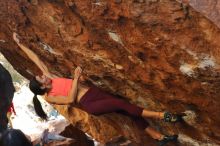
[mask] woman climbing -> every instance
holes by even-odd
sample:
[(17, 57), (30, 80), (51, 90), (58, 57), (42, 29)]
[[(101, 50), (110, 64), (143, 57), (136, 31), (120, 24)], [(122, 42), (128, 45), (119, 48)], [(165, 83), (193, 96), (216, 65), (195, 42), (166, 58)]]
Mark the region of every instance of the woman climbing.
[(31, 91), (35, 94), (33, 100), (34, 105), (36, 113), (42, 118), (46, 120), (47, 116), (43, 110), (39, 101), (36, 95), (44, 95), (44, 99), (48, 102), (54, 104), (79, 104), (83, 110), (90, 114), (99, 115), (112, 112), (119, 112), (121, 111), (133, 118), (139, 127), (145, 130), (147, 134), (149, 134), (152, 138), (157, 140), (161, 146), (171, 141), (177, 141), (177, 135), (164, 135), (151, 128), (147, 122), (144, 118), (151, 118), (163, 120), (166, 122), (177, 122), (182, 118), (178, 115), (167, 112), (158, 112), (150, 111), (124, 101), (114, 96), (103, 91), (96, 87), (88, 87), (79, 83), (79, 79), (83, 70), (79, 67), (76, 68), (75, 71), (74, 79), (60, 78), (53, 75), (49, 72), (47, 68), (44, 64), (37, 56), (34, 52), (29, 49), (19, 42), (19, 40), (15, 32), (12, 37), (18, 45), (36, 65), (40, 68), (44, 75), (34, 77), (30, 82), (29, 86)]

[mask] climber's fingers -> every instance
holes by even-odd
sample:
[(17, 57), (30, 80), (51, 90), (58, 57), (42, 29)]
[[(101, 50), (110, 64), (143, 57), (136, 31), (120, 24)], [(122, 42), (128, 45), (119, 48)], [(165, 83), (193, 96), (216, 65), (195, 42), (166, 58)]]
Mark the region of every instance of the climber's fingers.
[(20, 43), (19, 40), (17, 33), (13, 32), (13, 38), (15, 42)]

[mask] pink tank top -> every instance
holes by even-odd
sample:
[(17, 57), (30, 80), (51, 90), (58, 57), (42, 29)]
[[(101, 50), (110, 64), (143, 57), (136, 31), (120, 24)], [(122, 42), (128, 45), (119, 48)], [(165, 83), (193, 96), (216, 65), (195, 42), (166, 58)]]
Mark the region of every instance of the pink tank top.
[(72, 83), (72, 79), (62, 78), (55, 78), (53, 79), (52, 80), (52, 88), (48, 94), (50, 96), (68, 96), (70, 89), (71, 91)]

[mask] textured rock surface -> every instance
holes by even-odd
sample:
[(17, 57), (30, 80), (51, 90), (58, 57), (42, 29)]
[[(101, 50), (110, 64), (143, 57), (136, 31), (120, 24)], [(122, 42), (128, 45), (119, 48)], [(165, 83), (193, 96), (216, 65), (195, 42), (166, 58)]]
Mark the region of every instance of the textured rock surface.
[(71, 125), (67, 126), (63, 132), (60, 134), (66, 137), (71, 138), (74, 140), (71, 145), (70, 143), (69, 146), (94, 146), (94, 144), (92, 140), (88, 140), (88, 139), (85, 134), (81, 131), (78, 131), (80, 130), (76, 128)]
[(216, 0), (190, 0), (190, 5), (195, 8), (195, 9), (203, 14), (208, 18), (214, 22), (219, 28), (220, 26), (220, 1)]
[[(148, 0), (144, 1), (136, 0), (48, 0), (21, 0), (17, 1), (13, 0), (2, 0), (0, 3), (0, 50), (4, 55), (20, 73), (29, 78), (33, 75), (41, 72), (36, 67), (15, 44), (12, 40), (12, 32), (15, 31), (21, 36), (21, 41), (34, 51), (41, 58), (54, 74), (66, 77), (71, 77), (71, 72), (74, 66), (79, 65), (84, 68), (85, 75), (89, 81), (106, 90), (124, 97), (131, 102), (148, 109), (157, 111), (166, 110), (181, 112), (185, 111), (189, 115), (186, 119), (187, 123), (174, 125), (174, 129), (169, 125), (162, 123), (151, 123), (160, 129), (169, 133), (181, 133), (180, 141), (185, 145), (189, 143), (197, 142), (200, 145), (210, 143), (219, 143), (220, 135), (220, 111), (219, 88), (220, 74), (219, 70), (220, 58), (220, 32), (218, 27), (201, 14), (189, 7), (189, 13), (177, 2), (173, 0), (164, 0), (158, 1)], [(135, 126), (129, 118), (116, 114), (110, 114), (97, 117), (89, 115), (78, 109), (70, 107), (56, 106), (75, 126), (90, 134), (99, 141), (105, 143), (122, 136), (138, 145), (146, 145), (153, 142), (144, 137), (143, 133)], [(201, 8), (202, 3), (191, 2), (195, 8)], [(212, 13), (209, 11), (208, 15)]]

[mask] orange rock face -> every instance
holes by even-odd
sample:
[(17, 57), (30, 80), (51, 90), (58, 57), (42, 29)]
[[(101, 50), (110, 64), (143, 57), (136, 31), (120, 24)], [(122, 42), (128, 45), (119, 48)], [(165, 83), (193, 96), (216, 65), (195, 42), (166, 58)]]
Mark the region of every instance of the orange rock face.
[(220, 20), (219, 16), (220, 10), (220, 2), (216, 0), (210, 0), (212, 1), (204, 0), (190, 0), (190, 5), (198, 11), (205, 15), (208, 18), (212, 21), (219, 27), (220, 27)]
[[(75, 0), (22, 0), (18, 1), (10, 0), (1, 0), (0, 5), (0, 50), (19, 72), (28, 78), (40, 72), (12, 40), (12, 32), (16, 31), (24, 44), (33, 50), (45, 63), (52, 73), (65, 77), (70, 77), (74, 67), (78, 65), (82, 67), (87, 80), (100, 87), (112, 93), (120, 95), (129, 101), (145, 108), (158, 111), (167, 110), (174, 112), (187, 112), (186, 124), (169, 125), (157, 121), (151, 123), (167, 133), (180, 133), (180, 140), (183, 145), (189, 144), (191, 140), (199, 145), (210, 143), (219, 144), (220, 132), (220, 111), (219, 88), (220, 74), (219, 70), (220, 58), (220, 32), (218, 27), (203, 15), (203, 9), (206, 16), (218, 24), (216, 17), (218, 9), (214, 2), (191, 0), (190, 4), (200, 12), (172, 0), (157, 1), (153, 0)], [(57, 109), (77, 127), (93, 136), (97, 140), (103, 143), (111, 142), (116, 138), (122, 136), (138, 145), (153, 145), (154, 141), (148, 141), (142, 131), (138, 129), (128, 117), (115, 114), (104, 115), (99, 117), (92, 116), (76, 108), (64, 106), (56, 106)], [(215, 5), (216, 9), (208, 8)], [(215, 9), (216, 14), (212, 14)]]

